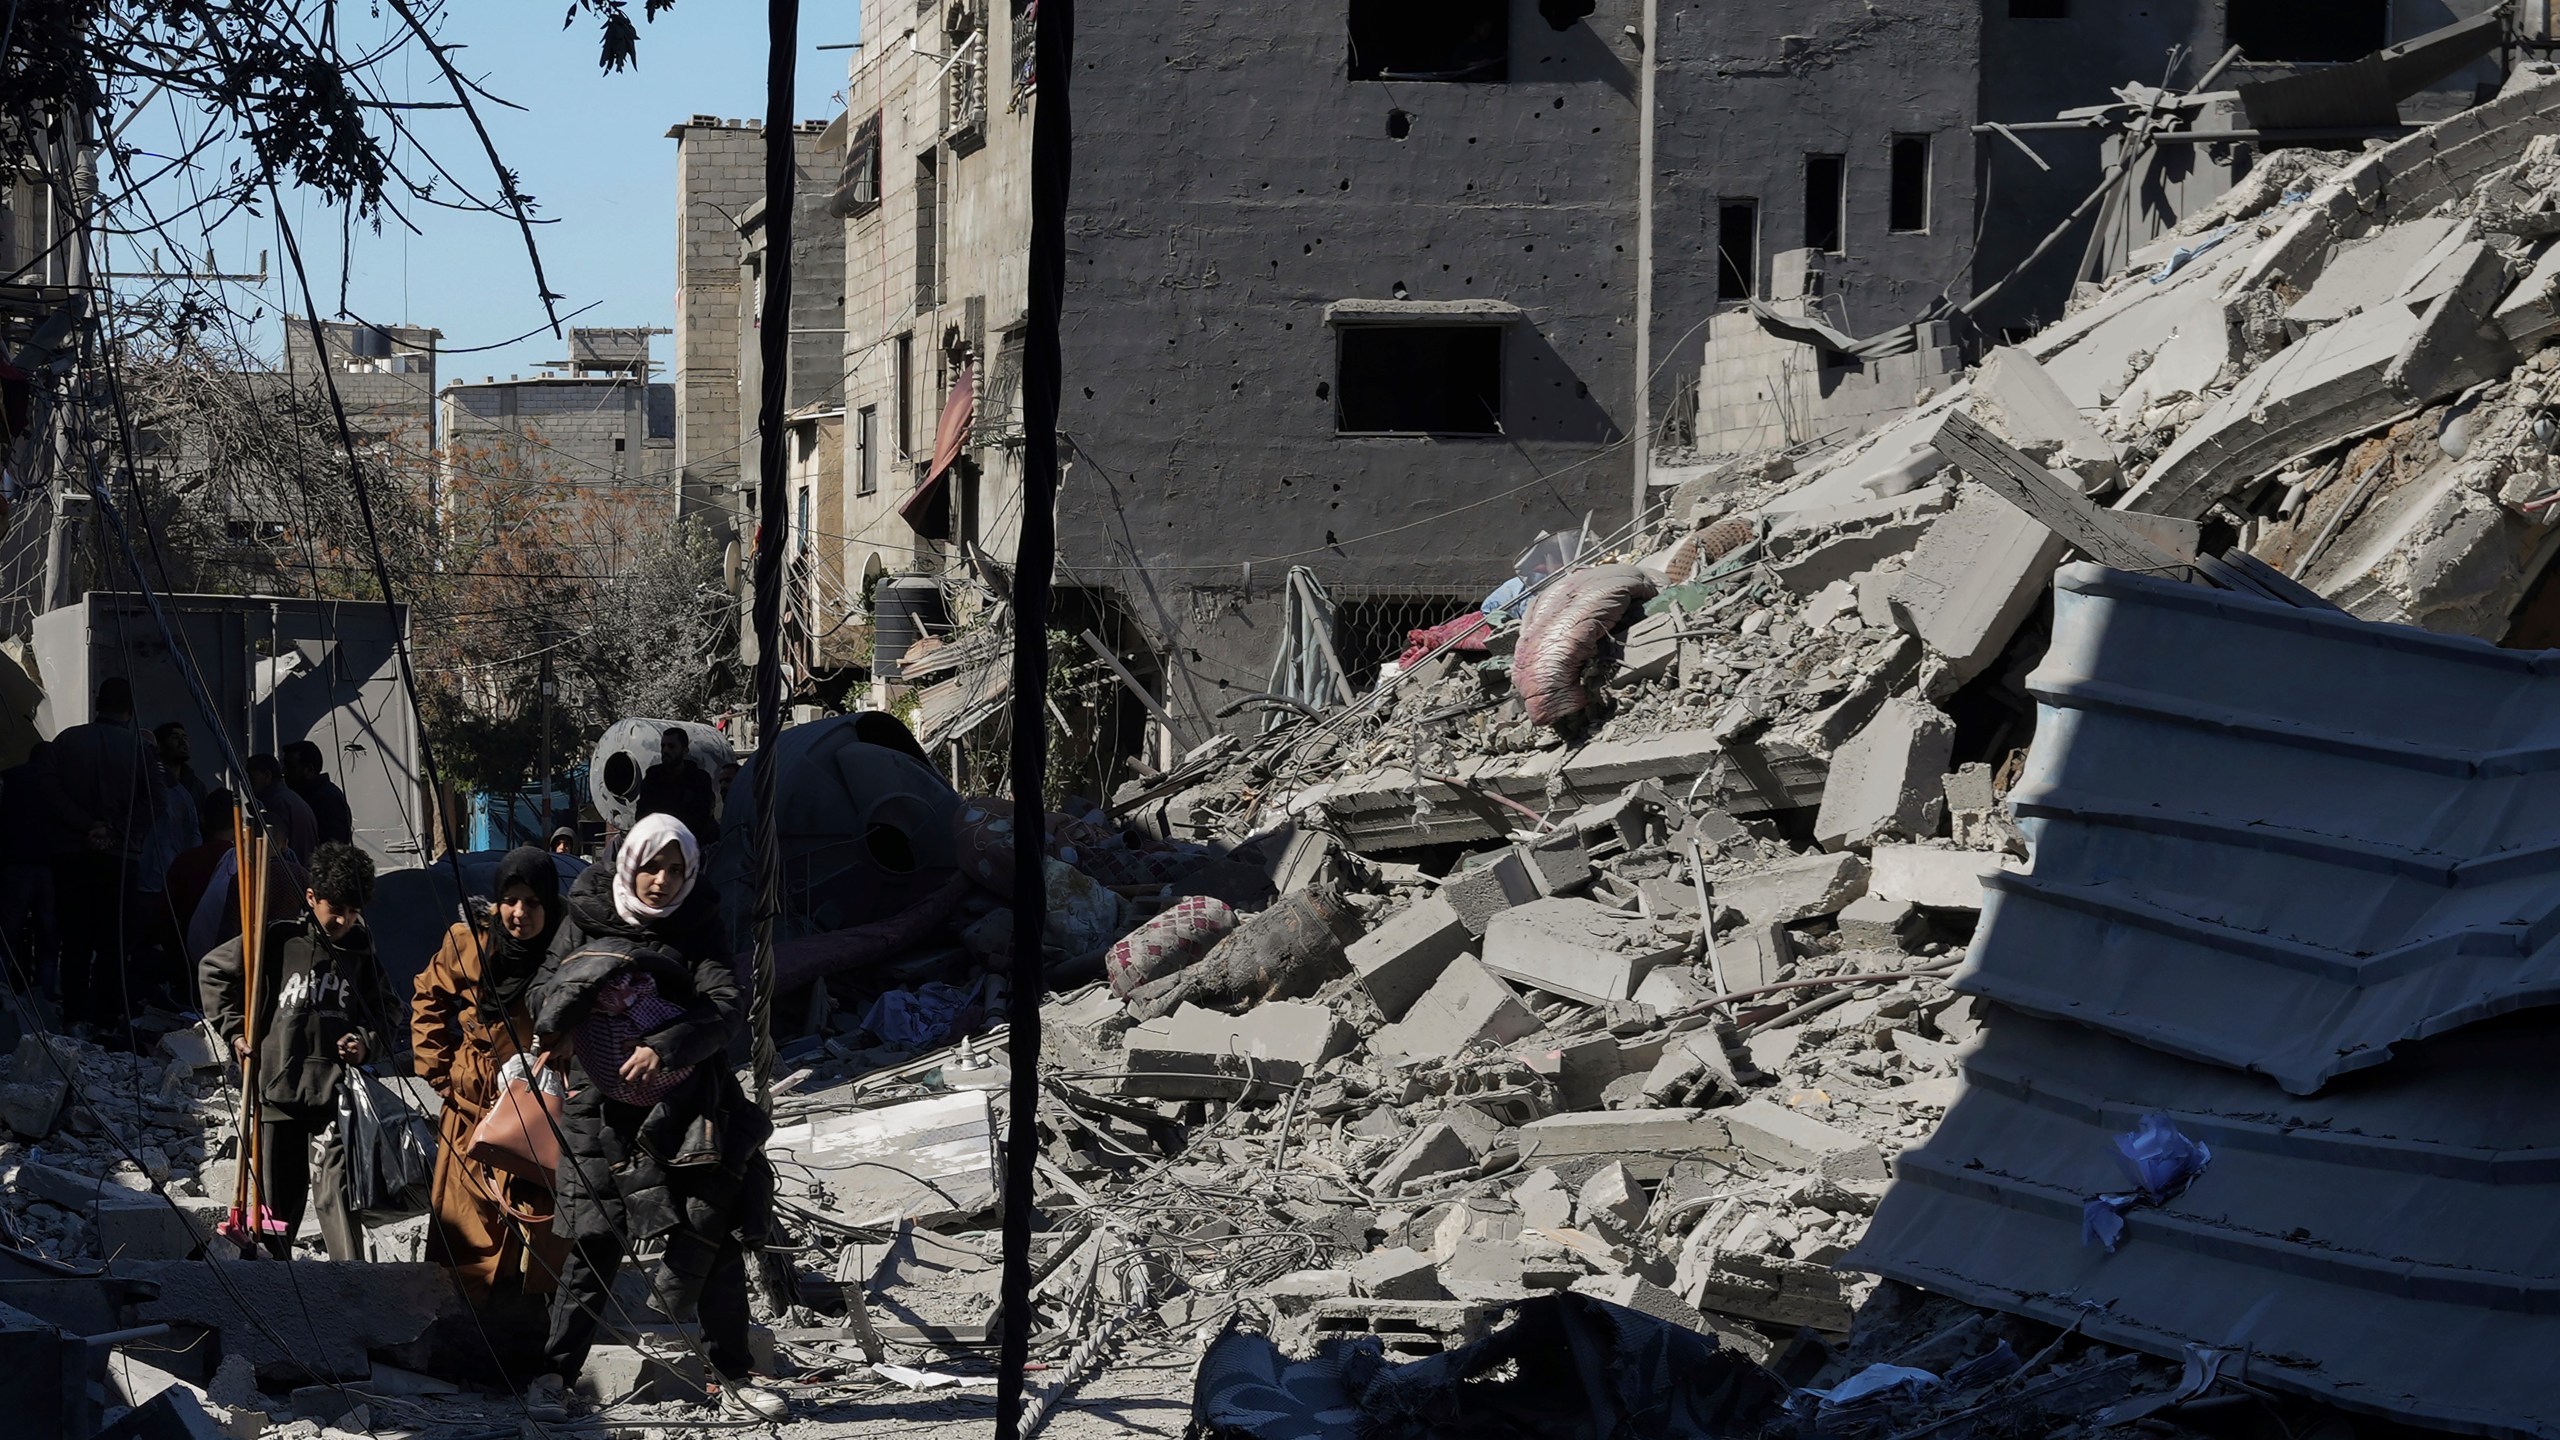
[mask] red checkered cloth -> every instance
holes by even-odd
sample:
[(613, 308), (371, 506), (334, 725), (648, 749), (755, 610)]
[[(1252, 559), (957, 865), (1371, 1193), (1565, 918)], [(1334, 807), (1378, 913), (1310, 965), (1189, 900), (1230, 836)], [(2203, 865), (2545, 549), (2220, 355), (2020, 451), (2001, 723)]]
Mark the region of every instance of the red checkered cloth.
[(1105, 954), (1106, 973), (1115, 994), (1124, 998), (1138, 987), (1196, 963), (1238, 924), (1237, 912), (1226, 902), (1203, 895), (1184, 898), (1113, 945)]

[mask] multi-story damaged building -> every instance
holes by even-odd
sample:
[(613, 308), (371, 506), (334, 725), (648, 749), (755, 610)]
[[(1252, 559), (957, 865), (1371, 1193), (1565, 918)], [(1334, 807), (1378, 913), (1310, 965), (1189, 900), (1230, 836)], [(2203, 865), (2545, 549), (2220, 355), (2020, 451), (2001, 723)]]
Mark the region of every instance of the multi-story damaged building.
[[(666, 132), (677, 144), (677, 314), (673, 337), (677, 392), (676, 442), (682, 481), (677, 513), (734, 536), (745, 532), (757, 461), (755, 369), (761, 266), (750, 259), (762, 242), (752, 237), (765, 197), (764, 122), (698, 115)], [(807, 199), (795, 221), (794, 351), (830, 356), (813, 364), (832, 371), (831, 354), (841, 343), (828, 317), (839, 309), (826, 255), (840, 247), (840, 237), (821, 233), (823, 206), (840, 164), (842, 133), (813, 120), (794, 127), (799, 189)]]
[[(1942, 386), (2006, 330), (2058, 315), (2093, 227), (2120, 259), (2247, 169), (2255, 153), (2241, 93), (2180, 162), (2154, 160), (2095, 224), (2042, 244), (2109, 174), (2127, 105), (2175, 108), (2186, 92), (2337, 69), (2379, 135), (2469, 101), (2495, 54), (2420, 76), (2425, 62), (2355, 58), (2493, 8), (2482, 0), (2419, 9), (2349, 1), (2355, 39), (2310, 38), (2334, 17), (2293, 0), (2206, 0), (2133, 15), (2076, 0), (1883, 0), (1857, 7), (1623, 0), (1348, 0), (1243, 14), (1145, 1), (1078, 15), (1074, 174), (1068, 221), (1058, 565), (1064, 616), (1095, 623), (1196, 740), (1229, 702), (1269, 688), (1300, 566), (1332, 596), (1330, 635), (1356, 685), (1402, 648), (1405, 630), (1461, 613), (1508, 576), (1514, 556), (1544, 531), (1610, 531), (1686, 471), (1654, 457), (1835, 443)], [(809, 528), (842, 603), (897, 575), (980, 576), (1010, 556), (1019, 512), (1030, 122), (1038, 98), (1029, 1), (955, 0), (869, 19), (825, 161), (845, 253), (841, 484)]]
[[(321, 321), (319, 327), (325, 346), (325, 362), (352, 430), (360, 440), (389, 445), (420, 457), (432, 452), (436, 443), (437, 358), (441, 332), (428, 327), (371, 325), (341, 321)], [(285, 374), (292, 383), (316, 393), (323, 389), (321, 370), (324, 346), (314, 344), (310, 323), (300, 316), (284, 316)]]
[(443, 465), (539, 478), (561, 486), (661, 494), (672, 500), (676, 482), (674, 385), (653, 379), (649, 329), (571, 329), (569, 357), (555, 370), (532, 376), (449, 381), (440, 395)]

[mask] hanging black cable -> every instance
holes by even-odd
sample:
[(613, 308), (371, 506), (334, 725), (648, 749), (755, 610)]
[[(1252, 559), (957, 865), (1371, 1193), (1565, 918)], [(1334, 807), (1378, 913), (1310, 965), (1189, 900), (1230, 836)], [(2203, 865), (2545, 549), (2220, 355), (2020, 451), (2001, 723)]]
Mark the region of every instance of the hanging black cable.
[(765, 121), (765, 170), (763, 293), (759, 314), (759, 479), (752, 621), (757, 648), (754, 678), (756, 728), (753, 791), (757, 828), (755, 856), (758, 876), (755, 940), (755, 974), (749, 1014), (758, 1104), (770, 1110), (774, 1050), (772, 1022), (776, 932), (782, 897), (782, 870), (776, 809), (776, 742), (780, 728), (781, 686), (779, 631), (782, 573), (788, 518), (785, 429), (792, 281), (793, 210), (796, 186), (795, 77), (799, 0), (768, 0), (769, 43)]
[(1047, 632), (1055, 556), (1058, 421), (1062, 374), (1060, 333), (1071, 156), (1068, 90), (1073, 44), (1073, 0), (1036, 0), (1028, 306), (1022, 389), (1025, 431), (1021, 518), (1013, 584), (1014, 624), (1011, 779), (1014, 803), (1013, 960), (1009, 1015), (1010, 1099), (1004, 1160), (997, 1440), (1017, 1440), (1021, 1426), (1031, 1319), (1031, 1260), (1041, 1029), (1046, 753)]

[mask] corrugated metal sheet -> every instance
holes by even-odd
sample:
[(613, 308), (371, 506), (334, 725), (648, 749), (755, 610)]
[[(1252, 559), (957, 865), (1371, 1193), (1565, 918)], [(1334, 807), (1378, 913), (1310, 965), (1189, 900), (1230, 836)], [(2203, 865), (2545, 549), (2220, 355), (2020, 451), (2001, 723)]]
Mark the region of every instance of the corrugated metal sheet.
[[(2226, 1376), (2423, 1423), (2498, 1437), (2560, 1437), (2560, 1389), (2551, 1361), (2560, 1346), (2560, 1114), (2549, 1077), (2560, 1024), (2548, 1011), (2510, 1017), (2411, 1046), (2384, 1071), (2351, 1078), (2316, 1099), (2290, 1098), (2262, 1079), (2184, 1061), (2075, 1027), (1996, 1010), (1967, 1066), (1967, 1087), (1931, 1140), (1896, 1160), (1896, 1179), (1859, 1249), (1842, 1263), (2176, 1359), (2191, 1345), (2239, 1352)], [(2080, 1208), (2092, 1194), (2131, 1188), (2114, 1162), (2113, 1139), (2156, 1109), (2214, 1150), (2205, 1174), (2165, 1208), (2132, 1210), (2117, 1253), (2080, 1243)]]
[(2392, 1046), (2516, 1008), (2560, 1002), (2560, 654), (2521, 652), (2080, 565), (2059, 575), (2052, 647), (2028, 683), (2040, 706), (2038, 738), (2012, 801), (2036, 848), (2031, 868), (1993, 881), (1965, 987), (2024, 1011), (2078, 1021), (2177, 1055), (2263, 1072), (2299, 1094), (2388, 1058)]
[[(2077, 564), (2058, 575), (2052, 646), (2029, 683), (2041, 706), (2037, 739), (2013, 801), (2035, 847), (2028, 871), (1996, 879), (1959, 988), (1993, 1000), (1960, 1097), (1928, 1143), (1906, 1154), (1852, 1265), (2174, 1358), (2197, 1346), (2236, 1352), (2238, 1378), (2428, 1424), (2496, 1436), (2560, 1437), (2560, 1224), (2560, 1100), (2550, 1078), (2559, 1049), (2560, 654), (2526, 653)], [(2081, 1243), (2083, 1202), (2130, 1188), (2113, 1141), (2155, 1110), (2214, 1149), (2210, 1168), (2173, 1202), (2132, 1212), (2118, 1253)]]

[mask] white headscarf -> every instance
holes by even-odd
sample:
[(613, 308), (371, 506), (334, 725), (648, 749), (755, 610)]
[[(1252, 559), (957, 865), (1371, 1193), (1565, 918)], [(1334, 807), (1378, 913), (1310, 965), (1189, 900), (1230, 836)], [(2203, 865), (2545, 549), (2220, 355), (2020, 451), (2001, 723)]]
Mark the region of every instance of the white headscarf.
[[(662, 812), (643, 818), (626, 835), (616, 857), (613, 896), (616, 909), (623, 919), (637, 926), (669, 917), (682, 905), (699, 880), (699, 843), (689, 828), (673, 816)], [(672, 845), (680, 848), (684, 864), (684, 878), (675, 895), (662, 907), (651, 907), (640, 900), (633, 885), (640, 868)]]

